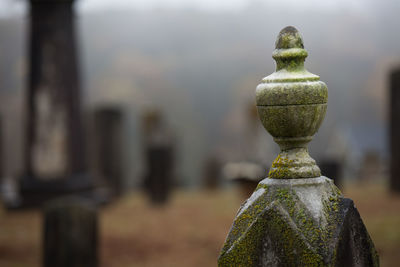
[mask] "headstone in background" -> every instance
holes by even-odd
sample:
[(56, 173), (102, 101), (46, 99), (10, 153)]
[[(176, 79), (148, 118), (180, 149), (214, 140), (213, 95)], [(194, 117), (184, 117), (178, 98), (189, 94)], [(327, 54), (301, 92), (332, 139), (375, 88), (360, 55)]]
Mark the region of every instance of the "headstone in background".
[(79, 70), (76, 48), (73, 4), (75, 0), (30, 0), (30, 28), (28, 88), (26, 96), (26, 138), (24, 154), (24, 170), (20, 187), (24, 205), (36, 205), (48, 199), (62, 194), (86, 190), (92, 187), (93, 182), (87, 174), (85, 148), (82, 125)]
[(122, 155), (123, 149), (123, 137), (122, 133), (123, 129), (123, 114), (120, 108), (116, 107), (103, 107), (95, 110), (93, 117), (93, 130), (92, 134), (94, 146), (93, 151), (94, 162), (96, 173), (96, 177), (103, 180), (112, 190), (115, 196), (121, 194), (123, 190), (123, 169), (122, 171), (123, 159)]
[(382, 164), (381, 159), (378, 152), (374, 150), (369, 150), (363, 153), (358, 173), (358, 177), (360, 181), (369, 182), (378, 180), (382, 178), (384, 174), (383, 173), (383, 168)]
[(256, 99), (260, 119), (266, 129), (280, 146), (281, 151), (273, 163), (267, 178), (261, 181), (252, 195), (240, 208), (217, 261), (219, 266), (379, 266), (379, 259), (373, 243), (352, 200), (344, 198), (331, 179), (322, 176), (319, 168), (308, 153), (307, 146), (323, 121), (327, 106), (327, 86), (315, 75), (304, 69), (304, 61), (307, 56), (300, 33), (292, 26), (284, 28), (279, 34), (273, 56), (276, 61), (276, 72), (264, 78), (256, 91)]
[(171, 190), (173, 182), (174, 164), (174, 144), (172, 136), (160, 112), (155, 110), (145, 113), (143, 120), (143, 130), (145, 151), (146, 169), (146, 174), (144, 180), (144, 185), (151, 201), (155, 204), (162, 204), (167, 202), (169, 194)]
[(261, 139), (260, 130), (262, 130), (262, 126), (259, 122), (257, 108), (253, 100), (246, 105), (246, 108), (244, 114), (245, 120), (241, 137), (238, 143), (240, 148), (236, 152), (236, 160), (229, 160), (223, 167), (224, 178), (238, 185), (240, 196), (241, 198), (246, 199), (250, 196), (260, 181), (265, 178), (269, 170), (264, 166), (266, 161), (269, 162), (268, 157), (272, 155), (270, 144), (266, 143)]
[(14, 208), (18, 207), (21, 203), (20, 197), (18, 193), (17, 185), (15, 179), (11, 179), (10, 177), (6, 177), (4, 171), (4, 160), (5, 162), (4, 153), (4, 137), (3, 135), (4, 131), (2, 117), (0, 117), (0, 196), (1, 200), (5, 206), (5, 207), (10, 208)]
[(207, 158), (204, 165), (203, 184), (204, 188), (208, 190), (213, 190), (217, 189), (220, 185), (221, 181), (221, 169), (222, 167), (220, 162), (218, 158), (214, 156), (212, 156)]
[(340, 163), (338, 160), (328, 159), (323, 159), (319, 164), (320, 170), (321, 168), (321, 173), (323, 176), (331, 178), (336, 186), (341, 189), (343, 189), (342, 172), (342, 168)]
[(84, 199), (71, 197), (66, 197), (50, 201), (44, 208), (43, 245), (43, 267), (98, 267), (98, 224), (97, 211), (94, 205)]
[(390, 75), (390, 86), (389, 99), (390, 103), (389, 110), (390, 108), (389, 117), (390, 123), (389, 129), (390, 139), (389, 143), (390, 155), (390, 190), (393, 192), (400, 193), (400, 134), (400, 72), (400, 68), (396, 68)]
[(4, 117), (0, 116), (0, 188), (4, 181), (4, 173), (5, 175), (4, 168), (4, 146), (3, 141), (4, 143), (4, 137), (3, 132), (4, 134), (3, 123), (3, 118)]
[(231, 162), (224, 165), (223, 170), (224, 177), (228, 180), (235, 183), (239, 186), (240, 195), (244, 200), (248, 198), (256, 188), (259, 182), (266, 176), (267, 172), (261, 165), (253, 162), (243, 161), (245, 162)]

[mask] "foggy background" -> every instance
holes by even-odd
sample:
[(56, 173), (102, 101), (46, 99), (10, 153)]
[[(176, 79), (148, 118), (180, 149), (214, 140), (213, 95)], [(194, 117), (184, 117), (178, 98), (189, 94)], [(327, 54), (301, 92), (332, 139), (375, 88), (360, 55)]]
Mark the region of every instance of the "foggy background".
[[(339, 153), (336, 145), (347, 148), (348, 158), (356, 164), (365, 151), (373, 150), (383, 157), (387, 157), (386, 134), (387, 72), (399, 62), (398, 10), (400, 4), (395, 1), (314, 1), (307, 2), (289, 1), (218, 1), (193, 1), (189, 3), (182, 1), (82, 1), (76, 5), (81, 77), (83, 82), (83, 101), (85, 111), (98, 104), (121, 105), (127, 113), (126, 150), (129, 162), (125, 162), (127, 172), (126, 183), (133, 185), (137, 183), (141, 167), (139, 136), (139, 120), (142, 109), (158, 107), (162, 111), (177, 136), (180, 163), (178, 169), (180, 184), (198, 185), (198, 176), (202, 162), (207, 155), (215, 153), (228, 153), (236, 145), (226, 141), (241, 128), (231, 122), (254, 97), (255, 88), (262, 78), (274, 71), (274, 63), (271, 57), (275, 39), (280, 29), (288, 25), (294, 25), (302, 33), (309, 56), (306, 60), (307, 69), (316, 74), (328, 85), (329, 93), (328, 112), (325, 120), (310, 148), (311, 155), (317, 158)], [(21, 155), (23, 97), (26, 83), (27, 33), (27, 7), (24, 1), (1, 0), (0, 9), (0, 76), (1, 108), (6, 126), (6, 174), (11, 176), (17, 173)], [(263, 138), (272, 139), (264, 130)]]
[[(279, 31), (290, 24), (301, 32), (308, 55), (305, 64), (307, 70), (318, 75), (328, 86), (328, 111), (322, 126), (309, 146), (310, 155), (318, 162), (329, 161), (337, 163), (343, 174), (332, 178), (344, 180), (344, 196), (354, 199), (382, 259), (382, 266), (398, 266), (400, 197), (388, 193), (388, 170), (389, 156), (388, 138), (389, 72), (400, 66), (400, 38), (398, 33), (400, 1), (346, 0), (333, 1), (257, 0), (193, 0), (189, 1), (179, 0), (77, 0), (75, 4), (75, 21), (85, 136), (88, 146), (89, 174), (95, 169), (91, 147), (93, 112), (99, 108), (111, 107), (123, 112), (121, 137), (123, 174), (122, 183), (123, 193), (99, 209), (101, 266), (130, 266), (134, 263), (152, 266), (207, 266), (214, 264), (238, 207), (248, 195), (239, 194), (227, 185), (233, 183), (218, 180), (215, 190), (199, 190), (208, 176), (220, 180), (223, 164), (235, 162), (257, 162), (267, 170), (280, 150), (252, 112), (255, 101), (255, 89), (262, 79), (276, 69), (272, 54)], [(23, 171), (23, 152), (25, 136), (26, 96), (28, 90), (29, 6), (26, 0), (0, 0), (0, 135), (0, 158), (3, 162), (3, 171), (0, 164), (0, 182), (19, 179)], [(172, 198), (163, 206), (151, 206), (144, 196), (143, 183), (146, 172), (146, 143), (145, 118), (153, 111), (159, 111), (167, 126), (174, 152)], [(0, 245), (0, 263), (20, 262), (21, 266), (39, 266), (41, 254), (42, 212), (37, 205), (33, 210), (10, 212), (0, 208)]]

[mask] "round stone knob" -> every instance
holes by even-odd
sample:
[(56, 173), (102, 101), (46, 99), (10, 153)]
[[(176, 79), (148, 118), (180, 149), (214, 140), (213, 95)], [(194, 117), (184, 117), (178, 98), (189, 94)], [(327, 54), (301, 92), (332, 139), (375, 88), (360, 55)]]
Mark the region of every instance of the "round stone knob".
[(290, 26), (283, 29), (277, 37), (276, 48), (273, 52), (273, 57), (276, 62), (276, 71), (270, 75), (262, 79), (262, 83), (257, 86), (256, 93), (256, 102), (260, 119), (264, 127), (273, 137), (280, 147), (281, 151), (273, 163), (269, 173), (269, 178), (284, 179), (317, 177), (321, 175), (320, 170), (313, 159), (309, 156), (307, 146), (319, 128), (325, 116), (327, 105), (328, 93), (326, 84), (320, 80), (318, 76), (307, 71), (304, 67), (304, 61), (308, 54), (304, 47), (302, 37), (295, 27)]

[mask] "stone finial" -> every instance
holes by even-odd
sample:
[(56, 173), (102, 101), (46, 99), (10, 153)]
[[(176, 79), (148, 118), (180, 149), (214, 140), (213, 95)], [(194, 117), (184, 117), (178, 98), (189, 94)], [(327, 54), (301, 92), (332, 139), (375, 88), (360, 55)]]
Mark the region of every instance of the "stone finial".
[(320, 177), (321, 173), (315, 161), (308, 153), (307, 145), (319, 128), (324, 118), (326, 111), (328, 94), (326, 84), (320, 80), (318, 76), (307, 71), (304, 67), (304, 61), (308, 54), (304, 47), (302, 37), (295, 27), (288, 26), (279, 33), (272, 56), (276, 62), (276, 71), (270, 75), (262, 79), (262, 83), (257, 86), (256, 93), (256, 101), (260, 119), (265, 128), (273, 137), (280, 147), (281, 151), (273, 163), (269, 173), (269, 178), (283, 179)]
[(379, 266), (379, 257), (372, 241), (352, 200), (344, 198), (331, 179), (320, 175), (320, 171), (307, 151), (307, 144), (318, 129), (326, 112), (327, 88), (323, 82), (319, 81), (319, 77), (304, 70), (304, 63), (307, 53), (303, 48), (303, 42), (297, 30), (291, 26), (280, 31), (273, 56), (277, 63), (277, 71), (263, 79), (263, 83), (257, 87), (257, 106), (262, 123), (281, 148), (281, 152), (273, 164), (268, 178), (261, 181), (252, 195), (243, 204), (238, 211), (220, 254), (218, 261), (218, 267), (242, 266), (265, 267), (302, 266)]

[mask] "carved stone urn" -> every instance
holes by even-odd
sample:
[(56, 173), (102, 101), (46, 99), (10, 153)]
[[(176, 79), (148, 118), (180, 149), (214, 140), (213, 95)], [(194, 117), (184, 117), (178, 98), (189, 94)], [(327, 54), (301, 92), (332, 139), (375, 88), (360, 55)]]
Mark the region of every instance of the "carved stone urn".
[(257, 86), (256, 93), (256, 101), (260, 119), (264, 127), (273, 137), (275, 142), (279, 144), (281, 151), (273, 163), (269, 173), (269, 178), (283, 179), (320, 177), (321, 173), (319, 168), (308, 153), (307, 146), (319, 128), (324, 118), (326, 112), (328, 95), (326, 84), (320, 80), (318, 76), (307, 71), (304, 67), (304, 61), (308, 54), (304, 47), (301, 35), (294, 27), (288, 26), (279, 33), (272, 56), (276, 62), (276, 71), (270, 75), (262, 79), (262, 83)]
[(273, 163), (269, 176), (261, 181), (253, 193), (240, 207), (221, 251), (218, 261), (218, 267), (244, 266), (263, 267), (312, 266), (336, 267), (379, 266), (379, 257), (372, 241), (352, 200), (344, 197), (330, 178), (320, 175), (320, 171), (315, 162), (308, 154), (307, 145), (322, 123), (327, 108), (327, 86), (315, 75), (310, 73), (304, 69), (304, 61), (308, 53), (304, 50), (302, 38), (294, 27), (287, 27), (279, 33), (273, 54), (277, 67), (277, 71), (266, 77), (257, 88), (257, 103), (259, 115), (264, 126), (281, 148), (281, 151)]

